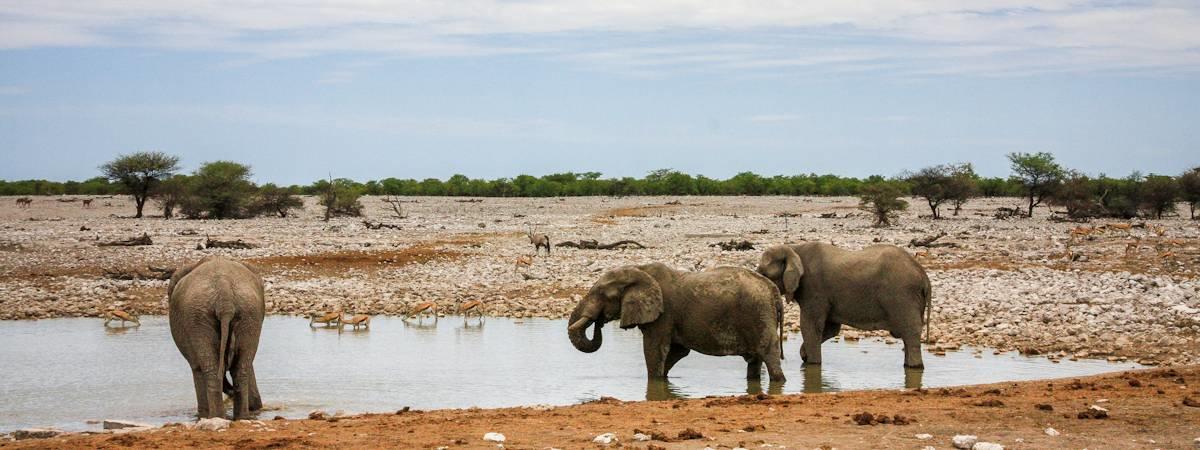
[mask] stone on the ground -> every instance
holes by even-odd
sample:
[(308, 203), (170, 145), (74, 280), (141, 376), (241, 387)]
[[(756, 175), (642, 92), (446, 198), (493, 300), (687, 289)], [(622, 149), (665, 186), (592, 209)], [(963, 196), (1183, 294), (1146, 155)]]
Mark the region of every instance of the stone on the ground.
[(1047, 427), (1044, 431), (1046, 435), (1051, 436), (1059, 436), (1060, 432), (1053, 428)]
[(977, 436), (973, 435), (957, 435), (952, 438), (952, 443), (955, 448), (965, 450), (970, 450), (977, 440)]
[(130, 421), (109, 419), (102, 422), (102, 428), (106, 430), (110, 430), (130, 428), (147, 428), (153, 426), (148, 424)]
[(13, 438), (17, 440), (34, 439), (41, 439), (53, 437), (63, 433), (62, 431), (53, 429), (43, 428), (29, 428), (27, 429), (23, 429), (17, 430), (12, 433)]
[(972, 448), (972, 450), (1004, 450), (1004, 447), (1000, 444), (988, 442), (976, 442)]
[(611, 444), (618, 441), (617, 436), (613, 433), (604, 433), (597, 436), (593, 439), (594, 443), (606, 445)]
[(925, 440), (932, 439), (933, 435), (926, 433), (922, 433), (920, 434), (916, 434), (914, 437), (919, 440)]
[(483, 437), (484, 441), (501, 443), (505, 442), (506, 438), (503, 434), (495, 432), (487, 432)]
[(631, 437), (635, 441), (642, 442), (651, 440), (651, 436), (641, 433), (636, 433)]
[(231, 421), (227, 419), (218, 417), (213, 417), (211, 418), (205, 418), (197, 420), (191, 427), (192, 428), (200, 430), (213, 431), (217, 431), (226, 429), (230, 426)]
[(314, 420), (323, 420), (329, 417), (325, 411), (321, 410), (313, 410), (308, 413), (308, 418)]

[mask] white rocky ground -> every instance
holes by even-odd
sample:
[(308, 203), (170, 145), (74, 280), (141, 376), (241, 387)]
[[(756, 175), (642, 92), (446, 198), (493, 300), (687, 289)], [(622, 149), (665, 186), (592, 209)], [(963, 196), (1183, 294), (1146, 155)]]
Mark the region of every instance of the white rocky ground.
[[(1019, 199), (981, 199), (968, 204), (959, 216), (936, 221), (921, 217), (928, 209), (917, 199), (894, 228), (874, 228), (853, 198), (757, 197), (668, 197), (535, 199), (485, 199), (470, 204), (454, 198), (406, 198), (404, 219), (396, 218), (379, 198), (364, 198), (369, 221), (398, 225), (403, 229), (368, 230), (359, 219), (341, 218), (323, 223), (313, 198), (297, 217), (226, 221), (131, 219), (132, 203), (123, 198), (97, 198), (92, 208), (50, 197), (38, 197), (30, 209), (17, 209), (12, 198), (0, 198), (0, 319), (97, 316), (114, 307), (159, 315), (165, 311), (165, 280), (112, 280), (105, 270), (137, 270), (150, 275), (147, 266), (167, 268), (217, 251), (250, 260), (266, 268), (269, 308), (274, 313), (299, 314), (342, 307), (347, 313), (400, 314), (416, 303), (433, 300), (449, 311), (458, 300), (483, 300), (493, 315), (563, 317), (602, 270), (619, 265), (656, 261), (691, 270), (721, 265), (755, 266), (760, 251), (721, 251), (710, 243), (747, 239), (760, 249), (775, 243), (816, 239), (855, 249), (878, 242), (903, 245), (928, 268), (934, 289), (933, 337), (942, 349), (973, 344), (1065, 357), (1133, 358), (1147, 363), (1172, 364), (1200, 362), (1200, 281), (1198, 277), (1200, 222), (1177, 218), (1155, 221), (1130, 232), (1140, 239), (1139, 250), (1125, 253), (1130, 238), (1121, 233), (1093, 236), (1068, 247), (1071, 224), (1051, 222), (1043, 207), (1032, 220), (995, 220), (991, 215), (997, 206), (1019, 206)], [(634, 250), (580, 250), (556, 247), (551, 257), (535, 257), (532, 267), (515, 267), (514, 259), (534, 252), (523, 232), (530, 222), (554, 241), (592, 239), (607, 242), (631, 238), (650, 248)], [(250, 250), (197, 250), (204, 238), (239, 239), (261, 246)], [(908, 241), (939, 232), (949, 234), (936, 242), (953, 242), (958, 248), (910, 248)], [(155, 244), (137, 247), (99, 247), (96, 242), (136, 237), (146, 232)], [(788, 323), (794, 330), (799, 310), (790, 306)], [(873, 334), (848, 331), (848, 337)], [(833, 211), (838, 218), (818, 218)], [(788, 212), (802, 217), (779, 217)]]

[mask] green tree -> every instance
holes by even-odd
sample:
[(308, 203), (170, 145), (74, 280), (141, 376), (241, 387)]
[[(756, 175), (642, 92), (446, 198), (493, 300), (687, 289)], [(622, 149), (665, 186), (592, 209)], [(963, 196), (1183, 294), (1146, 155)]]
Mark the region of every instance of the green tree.
[(126, 192), (134, 198), (136, 210), (135, 218), (143, 218), (143, 208), (147, 199), (151, 196), (153, 190), (160, 181), (168, 177), (179, 169), (179, 158), (160, 152), (139, 152), (127, 155), (120, 155), (115, 159), (101, 166), (100, 169), (105, 177), (124, 186)]
[(1189, 217), (1194, 220), (1196, 219), (1196, 210), (1200, 205), (1200, 167), (1196, 167), (1188, 171), (1179, 177), (1179, 181), (1181, 198), (1189, 204)]
[(242, 218), (251, 215), (253, 197), (257, 190), (255, 186), (249, 179), (252, 174), (250, 166), (231, 161), (221, 161), (206, 162), (190, 176), (189, 192), (181, 206), (184, 213), (193, 218), (226, 219)]
[(256, 214), (276, 214), (282, 218), (286, 218), (292, 209), (303, 209), (304, 205), (303, 200), (295, 196), (295, 191), (289, 188), (285, 188), (279, 187), (272, 183), (267, 183), (259, 188), (255, 202), (254, 210)]
[(874, 225), (878, 227), (886, 227), (892, 225), (898, 218), (898, 212), (907, 209), (908, 203), (900, 198), (902, 192), (894, 182), (878, 182), (862, 186), (859, 194), (860, 202), (859, 208), (874, 214), (875, 220)]
[(328, 221), (331, 217), (344, 216), (358, 217), (362, 215), (363, 206), (359, 199), (362, 194), (362, 186), (349, 179), (341, 178), (324, 183), (325, 190), (321, 194), (320, 204), (325, 207), (324, 220)]
[(175, 175), (161, 181), (160, 185), (154, 191), (153, 197), (159, 205), (163, 212), (164, 219), (170, 219), (174, 216), (174, 211), (181, 203), (185, 202), (191, 191), (190, 183), (191, 179), (186, 175)]
[(1054, 193), (1065, 176), (1065, 171), (1055, 160), (1052, 154), (1043, 152), (1037, 153), (1012, 153), (1008, 155), (1013, 173), (1011, 179), (1022, 184), (1024, 197), (1028, 198), (1028, 216), (1032, 217), (1033, 209)]
[(934, 219), (941, 219), (940, 206), (950, 199), (950, 186), (952, 178), (952, 167), (948, 165), (937, 165), (923, 168), (904, 177), (909, 186), (911, 194), (925, 199), (931, 210)]
[(1175, 208), (1175, 203), (1180, 191), (1179, 185), (1173, 177), (1153, 174), (1146, 177), (1140, 190), (1140, 201), (1142, 207), (1150, 212), (1154, 218), (1161, 219), (1165, 212), (1173, 212)]

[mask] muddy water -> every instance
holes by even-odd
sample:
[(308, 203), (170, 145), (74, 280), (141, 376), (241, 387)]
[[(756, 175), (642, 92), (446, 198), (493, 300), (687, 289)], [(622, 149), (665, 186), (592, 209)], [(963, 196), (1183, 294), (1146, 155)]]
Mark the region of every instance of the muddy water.
[[(941, 357), (926, 354), (924, 371), (904, 371), (900, 346), (880, 342), (828, 343), (823, 347), (825, 363), (820, 369), (807, 370), (799, 365), (799, 336), (787, 340), (785, 368), (789, 381), (781, 386), (746, 382), (744, 362), (739, 357), (713, 357), (692, 353), (673, 369), (670, 383), (647, 383), (638, 331), (607, 326), (603, 348), (591, 355), (574, 350), (566, 337), (566, 324), (563, 320), (490, 318), (483, 321), (450, 317), (419, 323), (384, 317), (374, 317), (370, 331), (340, 333), (330, 329), (311, 329), (304, 318), (268, 317), (255, 366), (267, 411), (262, 416), (302, 417), (314, 409), (381, 412), (408, 406), (419, 409), (510, 406), (541, 404), (565, 405), (608, 396), (631, 400), (768, 392), (811, 392), (856, 389), (927, 387), (1081, 375), (1132, 368), (1138, 365), (1087, 361), (1052, 363), (1045, 359), (986, 352), (978, 359), (968, 350)], [(96, 428), (86, 421), (115, 418), (156, 423), (190, 420), (195, 407), (190, 371), (171, 340), (165, 317), (145, 317), (141, 327), (124, 330), (105, 329), (99, 319), (57, 319), (37, 321), (0, 321), (0, 431), (33, 426), (52, 426), (68, 430)]]

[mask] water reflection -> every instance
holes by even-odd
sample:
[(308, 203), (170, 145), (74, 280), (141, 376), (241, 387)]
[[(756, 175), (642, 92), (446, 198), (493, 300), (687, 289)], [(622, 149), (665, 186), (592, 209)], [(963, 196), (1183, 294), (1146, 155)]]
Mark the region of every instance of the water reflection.
[(923, 383), (924, 369), (912, 368), (904, 368), (904, 385), (906, 389), (917, 389), (922, 388)]
[[(746, 394), (755, 395), (764, 393), (762, 379), (758, 380), (747, 380)], [(784, 382), (769, 382), (767, 385), (766, 393), (770, 395), (779, 395), (783, 394)]]
[(122, 335), (127, 333), (133, 330), (135, 330), (139, 327), (113, 327), (105, 326), (105, 331), (106, 335)]
[(646, 384), (646, 390), (645, 399), (651, 401), (658, 401), (682, 399), (688, 397), (679, 387), (673, 384), (669, 380), (661, 379), (649, 379)]
[(808, 393), (816, 393), (825, 392), (836, 389), (836, 384), (832, 378), (826, 379), (823, 374), (821, 365), (804, 365), (802, 368), (804, 377), (803, 384), (803, 392)]

